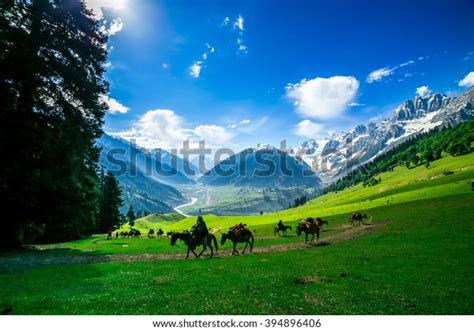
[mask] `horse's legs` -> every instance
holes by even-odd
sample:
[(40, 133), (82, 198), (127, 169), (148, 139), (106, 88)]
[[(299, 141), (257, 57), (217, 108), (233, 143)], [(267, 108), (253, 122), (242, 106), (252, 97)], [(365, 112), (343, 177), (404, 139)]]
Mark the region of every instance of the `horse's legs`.
[(236, 249), (237, 242), (233, 242), (233, 251), (232, 255), (234, 255), (235, 252), (238, 256), (239, 255), (238, 251)]
[(204, 251), (205, 251), (207, 247), (206, 244), (203, 244), (203, 250), (196, 256), (199, 257), (200, 257)]
[(242, 252), (242, 254), (244, 254), (246, 249), (248, 245), (248, 241), (246, 241), (244, 249)]
[(189, 257), (189, 254), (190, 250), (191, 250), (189, 246), (188, 246), (187, 250), (186, 259), (190, 258)]

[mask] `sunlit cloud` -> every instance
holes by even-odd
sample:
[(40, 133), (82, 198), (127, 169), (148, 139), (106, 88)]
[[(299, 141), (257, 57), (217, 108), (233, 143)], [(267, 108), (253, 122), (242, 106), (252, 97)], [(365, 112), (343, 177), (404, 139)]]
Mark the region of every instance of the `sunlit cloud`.
[(473, 72), (469, 72), (462, 80), (460, 80), (458, 85), (462, 87), (467, 87), (474, 86), (474, 71), (471, 71)]
[(115, 99), (105, 95), (103, 95), (102, 97), (101, 95), (101, 100), (106, 103), (109, 109), (109, 112), (113, 114), (119, 113), (124, 114), (128, 112), (129, 108), (125, 106)]
[(289, 98), (294, 101), (294, 105), (298, 113), (306, 117), (324, 119), (328, 119), (340, 117), (354, 100), (357, 94), (359, 83), (357, 79), (351, 76), (333, 76), (335, 77), (324, 78), (318, 77), (310, 80), (304, 79), (295, 84), (288, 84), (286, 87), (286, 93)]

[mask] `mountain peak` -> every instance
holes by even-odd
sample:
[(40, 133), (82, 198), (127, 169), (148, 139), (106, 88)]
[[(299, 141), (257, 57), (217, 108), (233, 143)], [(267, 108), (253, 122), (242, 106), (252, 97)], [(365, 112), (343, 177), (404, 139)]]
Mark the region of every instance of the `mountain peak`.
[(277, 149), (274, 146), (267, 144), (258, 143), (254, 149), (255, 152), (260, 151), (273, 151)]

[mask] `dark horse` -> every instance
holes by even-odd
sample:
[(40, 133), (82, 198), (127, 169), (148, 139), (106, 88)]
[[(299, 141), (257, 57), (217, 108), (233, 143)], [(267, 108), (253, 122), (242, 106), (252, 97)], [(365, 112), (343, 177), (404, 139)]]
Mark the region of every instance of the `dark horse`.
[(274, 228), (274, 235), (278, 234), (280, 237), (280, 232), (282, 232), (283, 236), (286, 236), (288, 230), (292, 231), (292, 227), (291, 226), (281, 225), (283, 226), (278, 226)]
[(356, 223), (354, 222), (359, 222), (358, 226), (359, 225), (362, 223), (363, 223), (363, 219), (368, 219), (367, 215), (366, 213), (354, 212), (349, 218), (349, 223), (353, 225)]
[[(197, 258), (201, 256), (208, 246), (211, 250), (210, 258), (212, 258), (214, 253), (214, 247), (217, 253), (218, 247), (216, 237), (212, 234), (209, 233), (200, 240), (199, 241), (195, 241), (190, 232), (174, 232), (171, 237), (171, 244), (173, 247), (178, 239), (183, 241), (187, 247), (187, 250), (186, 259), (188, 259), (190, 250)], [(195, 247), (203, 245), (203, 249), (198, 255), (195, 251)]]
[(242, 252), (243, 255), (248, 245), (250, 245), (250, 252), (252, 252), (254, 243), (254, 239), (253, 235), (250, 230), (249, 230), (245, 228), (241, 230), (236, 234), (232, 231), (227, 232), (229, 233), (223, 233), (222, 235), (221, 242), (221, 246), (223, 246), (228, 238), (233, 244), (233, 250), (232, 255), (237, 254), (238, 256), (239, 252), (236, 249), (237, 242), (238, 243), (245, 243), (245, 247), (243, 251)]
[(311, 233), (312, 237), (310, 241), (311, 243), (314, 239), (316, 233), (317, 242), (319, 240), (320, 230), (320, 226), (316, 223), (309, 223), (303, 220), (299, 224), (296, 229), (296, 232), (298, 236), (302, 234), (304, 231), (305, 235), (305, 243), (309, 242), (308, 241), (308, 235)]

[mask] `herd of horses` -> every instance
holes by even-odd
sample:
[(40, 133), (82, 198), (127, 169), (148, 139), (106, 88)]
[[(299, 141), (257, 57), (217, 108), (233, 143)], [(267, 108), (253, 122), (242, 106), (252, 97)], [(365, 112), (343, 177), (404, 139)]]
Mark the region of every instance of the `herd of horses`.
[[(199, 258), (208, 247), (211, 251), (210, 258), (214, 257), (214, 251), (218, 252), (218, 241), (214, 234), (209, 232), (202, 236), (195, 236), (189, 231), (182, 232), (167, 232), (167, 237), (170, 238), (170, 245), (175, 246), (180, 239), (187, 247), (186, 260), (192, 252), (196, 258)], [(237, 248), (237, 243), (244, 243), (245, 246), (241, 254), (244, 254), (248, 247), (251, 253), (254, 246), (254, 236), (250, 230), (246, 226), (239, 228), (237, 232), (235, 227), (231, 228), (226, 233), (222, 233), (221, 240), (222, 247), (228, 239), (233, 244), (232, 255), (239, 255)], [(315, 218), (309, 217), (300, 221), (296, 228), (296, 234), (299, 236), (304, 233), (305, 235), (305, 243), (313, 242), (314, 238), (318, 241), (320, 237), (320, 233), (324, 225), (328, 225), (327, 221), (320, 218)], [(352, 225), (361, 224), (368, 218), (366, 213), (355, 212), (350, 215), (349, 222)], [(291, 232), (293, 227), (284, 225), (281, 220), (274, 229), (274, 235), (286, 236), (289, 229)], [(128, 232), (124, 231), (115, 233), (117, 239), (119, 235), (123, 238), (140, 238), (140, 230), (132, 229)], [(197, 254), (196, 249), (202, 245), (202, 250)], [(160, 228), (156, 233), (162, 236), (163, 232)], [(108, 238), (113, 235), (109, 232)]]

